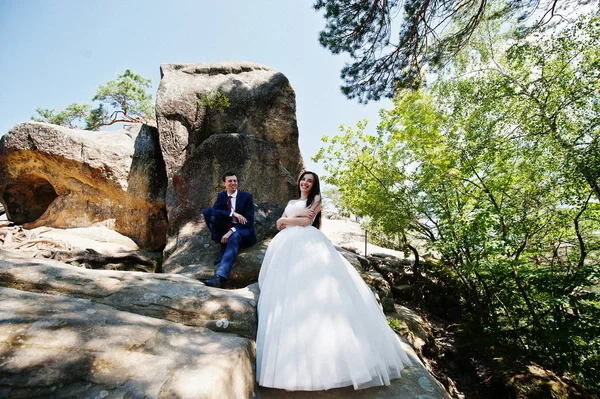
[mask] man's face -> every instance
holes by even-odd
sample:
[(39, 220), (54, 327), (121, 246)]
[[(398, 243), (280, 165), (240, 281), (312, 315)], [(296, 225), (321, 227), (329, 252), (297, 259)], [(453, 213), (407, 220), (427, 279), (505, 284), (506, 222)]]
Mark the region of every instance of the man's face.
[(237, 189), (238, 184), (237, 179), (238, 178), (234, 175), (235, 176), (227, 176), (224, 181), (223, 184), (229, 195), (233, 194)]

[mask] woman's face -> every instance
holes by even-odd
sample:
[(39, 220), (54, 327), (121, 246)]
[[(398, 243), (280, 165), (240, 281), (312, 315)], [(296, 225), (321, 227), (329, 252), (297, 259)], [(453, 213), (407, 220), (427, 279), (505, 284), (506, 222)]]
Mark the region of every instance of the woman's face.
[(299, 185), (301, 193), (308, 194), (309, 194), (313, 186), (315, 180), (313, 175), (309, 173), (306, 173), (300, 180)]

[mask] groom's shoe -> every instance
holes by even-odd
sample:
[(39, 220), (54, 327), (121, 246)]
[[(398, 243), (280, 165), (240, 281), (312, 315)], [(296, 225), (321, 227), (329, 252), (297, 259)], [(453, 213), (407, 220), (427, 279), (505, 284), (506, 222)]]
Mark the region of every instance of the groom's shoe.
[(217, 275), (214, 275), (213, 277), (203, 282), (207, 286), (218, 288), (221, 288), (225, 279)]

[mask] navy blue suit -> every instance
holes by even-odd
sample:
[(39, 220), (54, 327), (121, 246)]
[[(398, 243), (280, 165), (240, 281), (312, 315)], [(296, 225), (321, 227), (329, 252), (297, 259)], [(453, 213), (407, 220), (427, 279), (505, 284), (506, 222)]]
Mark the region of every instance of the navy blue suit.
[[(234, 211), (244, 216), (247, 220), (247, 224), (232, 224), (236, 231), (230, 236), (225, 246), (224, 252), (217, 270), (215, 274), (225, 279), (228, 279), (234, 262), (241, 246), (248, 246), (253, 245), (256, 241), (256, 237), (254, 227), (254, 204), (252, 194), (238, 190), (237, 193), (235, 207)], [(220, 243), (222, 238), (228, 231), (228, 225), (232, 218), (230, 216), (231, 212), (228, 208), (228, 196), (227, 191), (219, 193), (215, 202), (212, 208), (208, 208), (203, 211), (204, 218), (212, 234), (212, 237), (215, 242)]]

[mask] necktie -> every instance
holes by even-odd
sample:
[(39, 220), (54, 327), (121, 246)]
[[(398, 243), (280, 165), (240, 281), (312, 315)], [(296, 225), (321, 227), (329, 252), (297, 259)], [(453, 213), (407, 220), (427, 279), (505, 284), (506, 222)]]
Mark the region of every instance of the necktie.
[[(232, 196), (229, 196), (228, 199), (228, 210), (231, 211), (232, 209)], [(232, 218), (230, 218), (228, 222), (228, 229), (231, 229), (232, 225)]]

